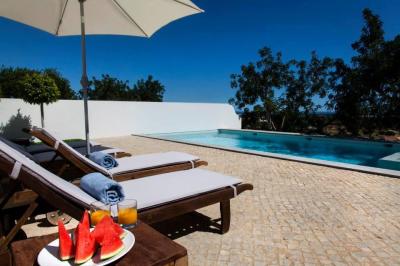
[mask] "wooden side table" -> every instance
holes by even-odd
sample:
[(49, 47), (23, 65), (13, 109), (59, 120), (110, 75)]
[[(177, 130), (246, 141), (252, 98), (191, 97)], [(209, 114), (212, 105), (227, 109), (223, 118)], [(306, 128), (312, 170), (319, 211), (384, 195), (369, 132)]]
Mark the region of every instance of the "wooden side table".
[[(155, 230), (143, 222), (139, 222), (138, 226), (137, 226), (130, 231), (134, 233), (136, 239), (134, 247), (122, 258), (112, 265), (127, 266), (135, 265), (142, 266), (148, 266), (152, 265), (157, 266), (162, 266), (166, 265), (171, 266), (187, 266), (188, 264), (187, 250), (183, 247)], [(23, 266), (32, 265), (37, 265), (37, 257), (42, 248), (47, 244), (57, 238), (57, 234), (44, 236), (13, 242), (11, 245), (11, 251), (13, 259), (13, 265)]]

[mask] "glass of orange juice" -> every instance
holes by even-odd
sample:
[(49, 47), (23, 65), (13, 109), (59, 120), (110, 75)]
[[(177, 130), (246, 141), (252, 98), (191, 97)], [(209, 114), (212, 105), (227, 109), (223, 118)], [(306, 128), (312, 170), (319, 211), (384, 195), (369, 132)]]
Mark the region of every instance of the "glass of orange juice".
[(90, 205), (90, 216), (91, 226), (95, 226), (96, 225), (106, 216), (111, 216), (111, 214), (110, 205), (102, 203), (103, 202), (95, 202)]
[(126, 199), (123, 201), (118, 203), (118, 223), (122, 225), (123, 228), (131, 228), (137, 225), (137, 218), (138, 217), (137, 212), (137, 201), (134, 199)]

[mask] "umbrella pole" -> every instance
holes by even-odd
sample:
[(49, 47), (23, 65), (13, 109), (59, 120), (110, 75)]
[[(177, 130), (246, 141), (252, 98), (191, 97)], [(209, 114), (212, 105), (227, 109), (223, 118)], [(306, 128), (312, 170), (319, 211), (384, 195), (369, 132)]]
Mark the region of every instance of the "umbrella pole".
[(84, 4), (85, 0), (79, 0), (80, 4), (81, 27), (81, 38), (82, 60), (82, 73), (81, 82), (83, 93), (84, 106), (85, 124), (85, 129), (86, 147), (87, 155), (91, 154), (90, 153), (89, 129), (88, 106), (88, 91), (89, 83), (87, 75), (86, 62), (86, 51), (85, 28)]

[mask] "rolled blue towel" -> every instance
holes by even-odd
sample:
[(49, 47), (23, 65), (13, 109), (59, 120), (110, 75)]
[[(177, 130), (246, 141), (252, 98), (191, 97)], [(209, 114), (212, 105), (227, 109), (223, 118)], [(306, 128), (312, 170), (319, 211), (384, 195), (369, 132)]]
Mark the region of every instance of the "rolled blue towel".
[(110, 169), (115, 167), (118, 166), (118, 163), (113, 156), (110, 155), (100, 151), (91, 153), (90, 152), (89, 159), (103, 167), (107, 169)]
[(115, 204), (123, 200), (125, 196), (122, 186), (117, 182), (107, 177), (100, 173), (96, 172), (92, 173), (83, 176), (80, 183), (80, 187), (89, 194), (96, 199), (106, 204)]

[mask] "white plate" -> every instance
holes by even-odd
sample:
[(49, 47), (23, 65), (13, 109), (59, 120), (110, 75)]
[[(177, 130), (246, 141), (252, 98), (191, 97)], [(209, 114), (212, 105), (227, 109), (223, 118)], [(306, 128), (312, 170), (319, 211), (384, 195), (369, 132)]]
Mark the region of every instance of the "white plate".
[[(59, 241), (60, 240), (56, 239), (43, 248), (39, 254), (37, 259), (40, 266), (61, 266), (76, 265), (73, 263), (73, 259), (67, 261), (63, 261), (59, 260)], [(99, 248), (96, 253), (92, 258), (92, 259), (88, 261), (83, 264), (80, 264), (80, 266), (97, 266), (106, 265), (110, 263), (115, 261), (125, 255), (133, 246), (135, 242), (135, 238), (133, 234), (129, 231), (125, 230), (126, 233), (124, 238), (122, 240), (124, 244), (124, 248), (121, 252), (114, 256), (106, 260), (100, 261), (100, 255)]]

